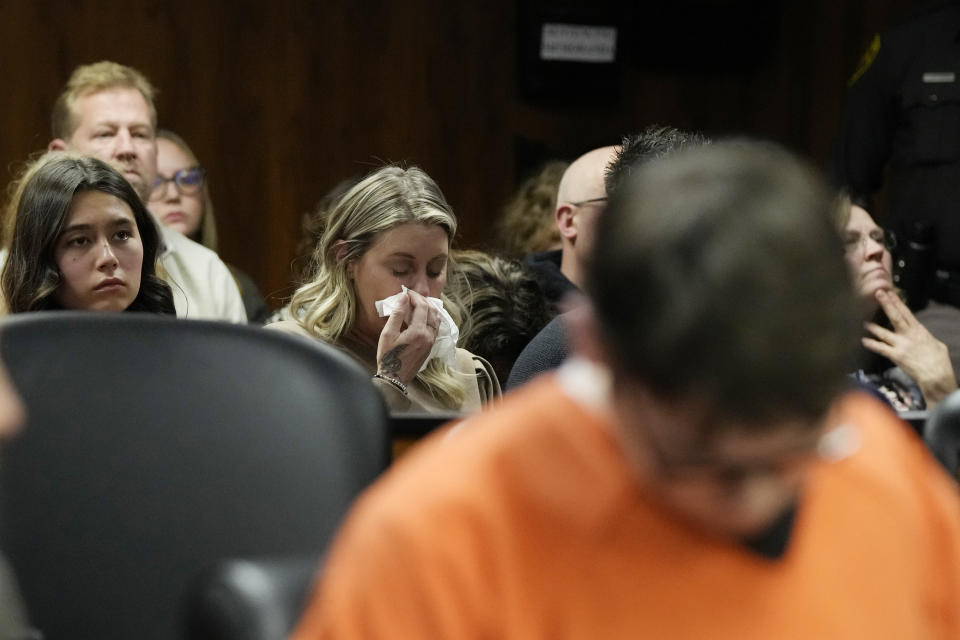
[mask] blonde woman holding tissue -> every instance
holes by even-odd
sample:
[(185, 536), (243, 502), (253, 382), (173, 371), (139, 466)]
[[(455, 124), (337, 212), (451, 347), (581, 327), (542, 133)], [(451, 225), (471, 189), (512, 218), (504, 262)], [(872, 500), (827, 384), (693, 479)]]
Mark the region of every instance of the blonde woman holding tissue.
[(371, 173), (342, 196), (328, 216), (313, 258), (310, 281), (299, 288), (290, 302), (291, 319), (267, 327), (320, 339), (345, 350), (369, 370), (373, 379), (393, 412), (472, 412), (501, 393), (497, 378), (487, 361), (456, 347), (459, 310), (444, 294), (450, 259), (450, 245), (456, 231), (456, 218), (436, 183), (420, 169), (388, 166)]

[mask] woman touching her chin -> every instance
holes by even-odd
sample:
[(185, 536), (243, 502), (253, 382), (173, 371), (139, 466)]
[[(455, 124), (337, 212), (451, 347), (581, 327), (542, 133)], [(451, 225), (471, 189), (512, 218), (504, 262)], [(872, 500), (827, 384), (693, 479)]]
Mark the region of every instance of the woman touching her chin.
[(867, 334), (861, 340), (866, 351), (862, 369), (857, 373), (858, 379), (876, 388), (898, 412), (932, 407), (958, 387), (946, 345), (935, 338), (916, 318), (896, 292), (892, 279), (892, 260), (885, 234), (866, 210), (845, 200), (841, 207), (840, 225), (845, 254), (852, 280), (861, 300)]

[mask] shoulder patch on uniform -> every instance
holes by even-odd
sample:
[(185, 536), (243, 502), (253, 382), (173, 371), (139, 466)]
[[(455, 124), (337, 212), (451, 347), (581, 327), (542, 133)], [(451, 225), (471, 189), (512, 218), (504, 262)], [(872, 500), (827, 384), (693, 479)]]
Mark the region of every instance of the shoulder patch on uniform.
[(860, 60), (857, 69), (848, 81), (848, 86), (852, 86), (869, 68), (877, 56), (881, 46), (881, 40), (879, 34), (875, 34)]

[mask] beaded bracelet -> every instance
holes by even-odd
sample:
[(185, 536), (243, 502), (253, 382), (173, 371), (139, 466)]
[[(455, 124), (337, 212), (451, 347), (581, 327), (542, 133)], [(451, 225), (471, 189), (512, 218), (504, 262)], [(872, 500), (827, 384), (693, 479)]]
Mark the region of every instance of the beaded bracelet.
[(405, 395), (408, 395), (407, 389), (406, 385), (399, 380), (395, 378), (387, 376), (377, 372), (372, 377), (383, 380), (389, 383), (395, 387)]

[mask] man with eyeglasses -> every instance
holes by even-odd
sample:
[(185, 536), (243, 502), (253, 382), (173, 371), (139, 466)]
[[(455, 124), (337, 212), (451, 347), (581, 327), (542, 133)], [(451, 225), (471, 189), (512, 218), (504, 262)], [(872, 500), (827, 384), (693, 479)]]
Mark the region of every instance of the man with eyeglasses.
[(692, 148), (640, 167), (612, 198), (598, 231), (585, 286), (591, 298), (573, 329), (578, 355), (557, 372), (507, 396), (500, 406), (426, 442), (360, 498), (326, 559), (312, 603), (292, 639), (323, 638), (669, 638), (673, 639), (960, 638), (960, 499), (955, 486), (912, 433), (880, 402), (864, 393), (844, 393), (858, 333), (857, 311), (835, 227), (835, 200), (812, 170), (773, 145), (740, 141)]
[(531, 268), (541, 287), (552, 314), (556, 314), (565, 296), (582, 288), (585, 256), (589, 253), (596, 218), (606, 205), (606, 192), (604, 186), (604, 170), (616, 151), (616, 146), (606, 146), (587, 152), (572, 162), (565, 171), (558, 187), (555, 217), (561, 240), (561, 249), (534, 254), (526, 260), (526, 264)]
[[(123, 174), (146, 204), (157, 177), (156, 112), (153, 100), (154, 89), (145, 76), (135, 69), (112, 62), (104, 61), (76, 68), (56, 101), (52, 116), (52, 140), (47, 147), (51, 150), (65, 150), (90, 155), (107, 162)], [(211, 319), (242, 323), (247, 321), (239, 291), (228, 269), (215, 253), (158, 223), (163, 243), (160, 260), (173, 293), (178, 317), (193, 319)]]
[[(639, 133), (625, 136), (612, 155), (602, 154), (606, 163), (602, 171), (603, 194), (613, 194), (619, 185), (635, 169), (644, 163), (685, 148), (707, 144), (707, 139), (699, 133), (684, 131), (669, 126), (651, 125)], [(565, 313), (552, 319), (530, 342), (517, 358), (506, 382), (506, 388), (511, 389), (524, 384), (543, 372), (555, 369), (567, 358), (569, 351), (566, 329), (567, 317)], [(573, 239), (564, 248), (570, 250), (563, 252), (563, 263), (570, 265), (567, 272), (579, 284), (570, 291), (581, 289), (580, 276), (585, 270), (598, 218), (608, 199), (605, 195), (592, 201), (565, 202), (558, 197), (558, 226), (563, 220), (567, 227), (565, 233), (561, 225), (561, 237), (573, 234)], [(564, 183), (560, 184), (560, 195), (564, 194)], [(582, 158), (591, 157), (591, 152)], [(593, 192), (598, 191), (594, 184)]]

